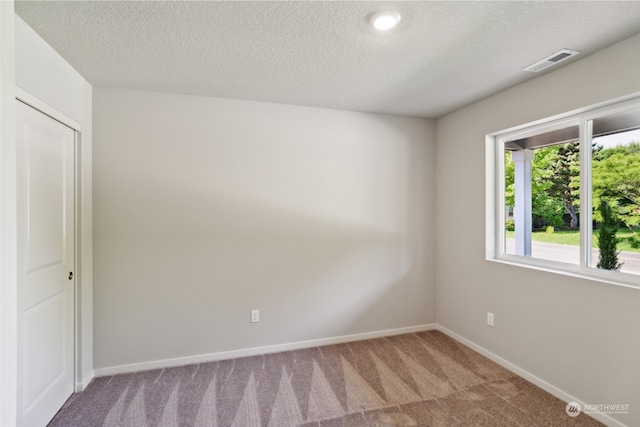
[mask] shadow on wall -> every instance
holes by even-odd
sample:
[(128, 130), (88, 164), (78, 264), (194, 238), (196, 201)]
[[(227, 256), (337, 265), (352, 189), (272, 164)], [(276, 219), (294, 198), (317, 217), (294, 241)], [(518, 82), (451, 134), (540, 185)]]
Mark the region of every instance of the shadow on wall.
[[(416, 147), (409, 136), (403, 143), (382, 140), (325, 147), (296, 146), (278, 141), (262, 149), (218, 141), (198, 156), (179, 150), (149, 158), (142, 174), (136, 162), (120, 162), (117, 174), (110, 173), (108, 181), (96, 172), (96, 186), (101, 191), (96, 200), (101, 226), (96, 234), (96, 366), (100, 367), (172, 357), (186, 356), (424, 324), (424, 307), (427, 298), (425, 268), (414, 261), (424, 256), (425, 242), (426, 191), (418, 167), (424, 165), (425, 147)], [(253, 326), (248, 322), (250, 309), (261, 309), (261, 323)]]

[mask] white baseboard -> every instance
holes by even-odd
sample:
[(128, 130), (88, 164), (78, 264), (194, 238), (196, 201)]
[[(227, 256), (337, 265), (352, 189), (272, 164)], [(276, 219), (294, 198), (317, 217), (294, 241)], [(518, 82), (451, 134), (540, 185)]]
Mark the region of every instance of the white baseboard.
[(92, 371), (91, 372), (87, 374), (83, 379), (82, 377), (82, 381), (77, 383), (76, 384), (75, 392), (80, 392), (86, 389), (89, 384), (94, 377), (95, 377), (95, 373), (96, 372)]
[[(510, 362), (454, 332), (438, 324), (426, 324), (416, 326), (334, 337), (259, 347), (213, 353), (115, 366), (96, 369), (84, 378), (80, 386), (84, 389), (93, 378), (140, 371), (172, 367), (242, 357), (273, 353), (362, 340), (402, 334), (432, 330), (436, 329), (527, 380), (565, 402), (578, 402), (582, 407), (586, 406), (584, 402)], [(626, 425), (605, 414), (599, 413), (595, 414), (591, 413), (589, 415), (608, 426), (615, 427), (627, 427)]]
[[(465, 338), (450, 330), (440, 325), (436, 325), (436, 329), (442, 332), (457, 341), (467, 346), (498, 364), (520, 376), (558, 398), (565, 402), (578, 402), (584, 408), (586, 403), (558, 388), (508, 361)], [(608, 426), (623, 427), (627, 426), (605, 414), (597, 413), (589, 413), (590, 416)]]
[(312, 340), (236, 350), (213, 353), (153, 361), (115, 366), (95, 369), (95, 377), (100, 377), (132, 372), (202, 363), (220, 360), (266, 354), (314, 347), (362, 340), (403, 334), (437, 329), (437, 324), (426, 324), (416, 326), (349, 335)]

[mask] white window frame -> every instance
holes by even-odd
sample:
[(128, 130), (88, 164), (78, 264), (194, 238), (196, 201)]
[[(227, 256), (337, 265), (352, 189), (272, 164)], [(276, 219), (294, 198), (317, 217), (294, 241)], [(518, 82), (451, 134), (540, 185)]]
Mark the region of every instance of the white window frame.
[[(589, 266), (591, 253), (591, 231), (589, 225), (592, 220), (591, 185), (591, 162), (592, 120), (630, 110), (640, 108), (640, 92), (625, 97), (537, 121), (490, 134), (486, 136), (486, 238), (485, 255), (487, 260), (589, 279), (632, 288), (640, 289), (640, 274), (635, 274), (598, 269), (594, 266)], [(505, 142), (577, 125), (579, 129), (580, 149), (580, 249), (579, 264), (574, 264), (505, 253), (505, 222), (506, 218), (505, 193), (505, 173), (504, 152)]]

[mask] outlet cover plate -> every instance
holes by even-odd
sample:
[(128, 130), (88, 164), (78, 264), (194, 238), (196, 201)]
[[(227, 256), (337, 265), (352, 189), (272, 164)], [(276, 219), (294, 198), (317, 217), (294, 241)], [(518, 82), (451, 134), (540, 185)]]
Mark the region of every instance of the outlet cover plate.
[(494, 314), (490, 312), (487, 312), (487, 323), (488, 325), (493, 327), (494, 325)]

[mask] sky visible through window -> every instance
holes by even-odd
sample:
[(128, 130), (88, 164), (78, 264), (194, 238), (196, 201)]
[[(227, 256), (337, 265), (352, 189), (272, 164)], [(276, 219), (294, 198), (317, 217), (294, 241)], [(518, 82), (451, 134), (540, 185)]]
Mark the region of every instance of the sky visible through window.
[(621, 145), (625, 145), (632, 141), (640, 142), (640, 129), (627, 132), (623, 132), (611, 135), (595, 138), (593, 140), (596, 144), (601, 146), (604, 148), (609, 148)]

